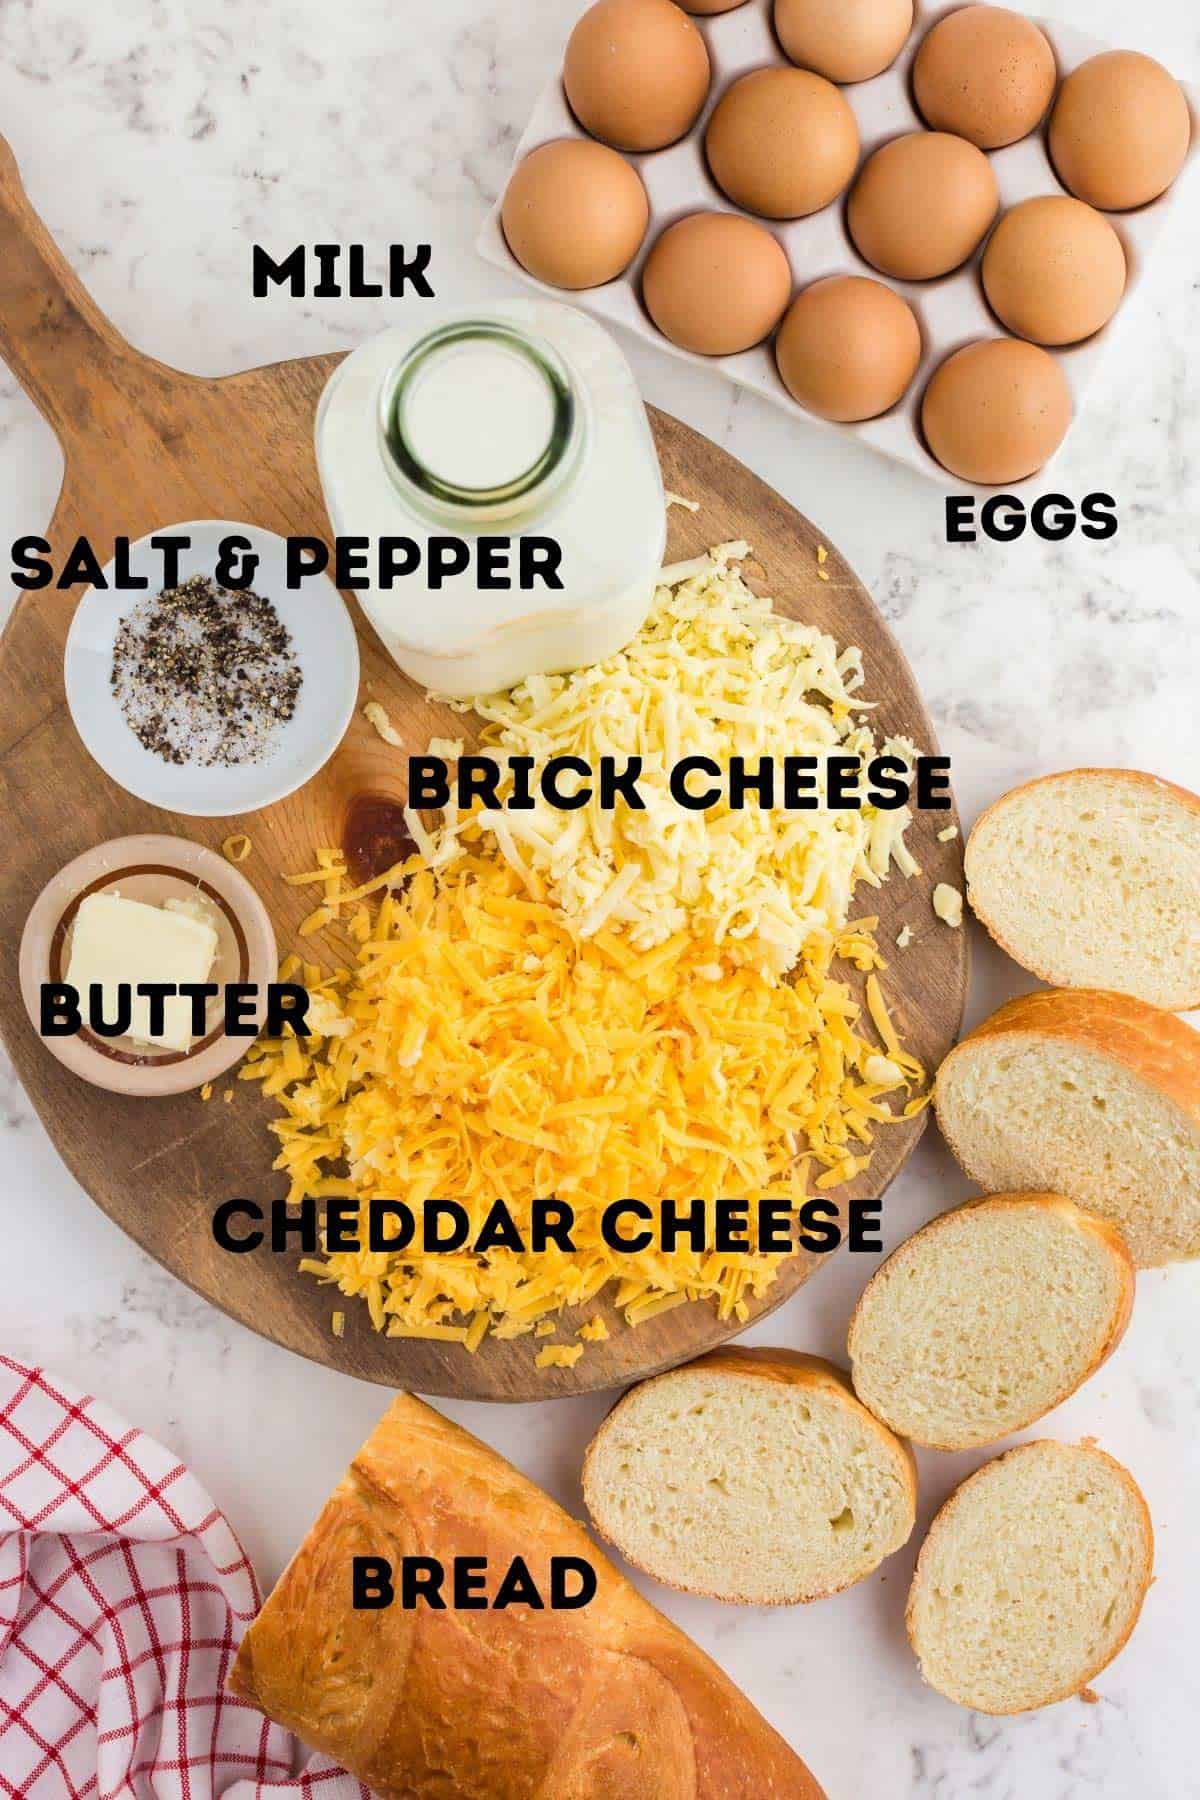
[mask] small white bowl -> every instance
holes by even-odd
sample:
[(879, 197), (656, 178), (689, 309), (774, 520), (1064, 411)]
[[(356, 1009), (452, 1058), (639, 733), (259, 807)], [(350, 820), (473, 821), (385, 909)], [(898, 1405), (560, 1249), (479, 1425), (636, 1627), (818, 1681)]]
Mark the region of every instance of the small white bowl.
[[(303, 678), (293, 718), (277, 727), (272, 748), (261, 760), (232, 767), (171, 764), (143, 747), (126, 721), (111, 688), (113, 653), (119, 623), (136, 604), (163, 589), (161, 556), (146, 536), (130, 546), (129, 571), (150, 581), (147, 590), (88, 589), (81, 598), (69, 630), (64, 661), (66, 695), (74, 724), (89, 754), (112, 779), (137, 798), (178, 814), (214, 818), (251, 813), (282, 799), (308, 782), (335, 752), (354, 713), (359, 683), (359, 652), (353, 623), (337, 589), (325, 576), (308, 576), (299, 590), (286, 588), (286, 540), (263, 528), (225, 521), (204, 520), (157, 528), (153, 536), (189, 536), (192, 545), (180, 558), (179, 581), (201, 574), (214, 577), (220, 539), (233, 536), (247, 538), (260, 561), (250, 590), (270, 600), (290, 635)], [(111, 582), (112, 562), (103, 573)]]

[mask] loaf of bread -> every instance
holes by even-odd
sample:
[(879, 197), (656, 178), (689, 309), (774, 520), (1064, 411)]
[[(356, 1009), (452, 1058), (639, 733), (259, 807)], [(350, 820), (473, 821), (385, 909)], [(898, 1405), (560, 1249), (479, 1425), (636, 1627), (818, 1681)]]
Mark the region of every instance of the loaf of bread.
[[(309, 1744), (339, 1760), (386, 1800), (824, 1800), (821, 1789), (798, 1757), (712, 1662), (613, 1569), (581, 1526), (494, 1452), (411, 1396), (400, 1396), (363, 1447), (241, 1644), (229, 1686)], [(542, 1595), (549, 1595), (551, 1557), (584, 1557), (597, 1573), (597, 1594), (580, 1610), (402, 1610), (399, 1599), (384, 1611), (352, 1608), (351, 1559), (427, 1557), (446, 1565), (463, 1556), (485, 1557), (496, 1574), (521, 1556)]]
[(1029, 1193), (991, 1196), (953, 1209), (930, 1222), (899, 1247), (872, 1276), (852, 1317), (848, 1343), (854, 1385), (859, 1398), (891, 1429), (924, 1446), (954, 1451), (983, 1446), (1031, 1424), (1072, 1394), (1111, 1354), (1129, 1322), (1135, 1286), (1133, 1261), (1117, 1229), (1058, 1195)]
[(583, 1479), (585, 1501), (595, 1525), (632, 1563), (669, 1585), (725, 1601), (788, 1605), (828, 1596), (865, 1577), (909, 1538), (915, 1519), (916, 1473), (911, 1451), (857, 1401), (846, 1375), (827, 1362), (789, 1350), (726, 1347), (631, 1388), (604, 1422), (586, 1452)]
[(935, 1079), (935, 1109), (942, 1132), (964, 1170), (988, 1192), (1052, 1191), (1117, 1224), (1139, 1268), (1200, 1256), (1200, 1034), (1176, 1016), (1128, 996), (1093, 991), (1052, 989), (1021, 996), (1001, 1008), (950, 1051)]
[(908, 1632), (926, 1681), (949, 1699), (985, 1714), (1010, 1714), (1051, 1704), (1079, 1693), (1119, 1653), (1134, 1629), (1152, 1576), (1153, 1532), (1144, 1498), (1129, 1472), (1095, 1446), (1039, 1441), (1017, 1447), (979, 1469), (956, 1490), (935, 1517), (918, 1559), (907, 1608)]
[(965, 867), (970, 905), (997, 943), (1021, 965), (1053, 985), (1117, 991), (1174, 1011), (1200, 1006), (1200, 796), (1148, 774), (1118, 769), (1082, 769), (1036, 779), (1004, 795), (979, 818), (966, 845)]

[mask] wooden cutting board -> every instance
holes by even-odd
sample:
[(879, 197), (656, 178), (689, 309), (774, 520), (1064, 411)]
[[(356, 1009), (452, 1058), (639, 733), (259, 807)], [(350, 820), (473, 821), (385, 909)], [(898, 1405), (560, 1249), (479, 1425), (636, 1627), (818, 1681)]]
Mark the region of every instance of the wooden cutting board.
[[(365, 795), (403, 798), (403, 759), (358, 715), (332, 762), (299, 794), (246, 820), (184, 820), (134, 800), (109, 781), (84, 751), (65, 709), (62, 650), (77, 594), (22, 594), (0, 642), (0, 801), (7, 830), (0, 921), (6, 979), (0, 985), (0, 1028), (21, 1078), (64, 1161), (101, 1209), (179, 1278), (249, 1327), (312, 1359), (400, 1389), (513, 1401), (613, 1386), (693, 1356), (734, 1334), (704, 1302), (680, 1308), (631, 1331), (609, 1310), (610, 1341), (590, 1346), (574, 1370), (534, 1371), (532, 1339), (487, 1342), (473, 1358), (457, 1346), (388, 1339), (371, 1332), (364, 1307), (295, 1272), (292, 1258), (221, 1253), (209, 1236), (213, 1206), (234, 1195), (270, 1200), (285, 1186), (271, 1171), (270, 1107), (252, 1084), (236, 1084), (233, 1104), (190, 1096), (158, 1101), (116, 1098), (66, 1073), (31, 1029), (17, 988), (17, 949), (26, 914), (40, 888), (65, 862), (96, 842), (133, 832), (171, 832), (217, 846), (235, 828), (249, 832), (254, 852), (243, 868), (271, 910), (282, 954), (311, 898), (282, 884), (278, 874), (310, 865), (312, 846), (341, 840), (350, 808)], [(102, 553), (111, 540), (202, 517), (251, 522), (283, 534), (328, 533), (312, 448), (313, 410), (337, 356), (304, 359), (211, 380), (182, 374), (134, 351), (99, 312), (29, 207), (10, 150), (0, 139), (0, 353), (57, 433), (66, 460), (62, 490), (47, 534), (57, 554), (84, 533)], [(877, 726), (935, 750), (934, 732), (901, 651), (850, 568), (831, 545), (819, 577), (820, 532), (746, 468), (676, 419), (650, 412), (667, 488), (700, 502), (698, 513), (671, 509), (671, 559), (742, 537), (755, 547), (754, 581), (786, 610), (862, 647)], [(966, 980), (965, 936), (935, 921), (928, 896), (939, 879), (962, 885), (961, 844), (936, 839), (953, 814), (919, 816), (911, 840), (923, 875), (909, 883), (894, 877), (877, 898), (884, 947), (908, 919), (916, 936), (888, 973), (885, 986), (909, 1046), (932, 1069), (951, 1045), (961, 1020)], [(461, 734), (463, 720), (429, 704), (390, 662), (350, 598), (362, 645), (362, 700), (379, 697), (414, 753), (435, 733)], [(839, 1197), (881, 1195), (913, 1149), (924, 1117), (879, 1133), (871, 1169)], [(757, 1317), (779, 1305), (808, 1277), (819, 1258), (786, 1260)], [(331, 1336), (333, 1307), (346, 1311), (345, 1337)]]

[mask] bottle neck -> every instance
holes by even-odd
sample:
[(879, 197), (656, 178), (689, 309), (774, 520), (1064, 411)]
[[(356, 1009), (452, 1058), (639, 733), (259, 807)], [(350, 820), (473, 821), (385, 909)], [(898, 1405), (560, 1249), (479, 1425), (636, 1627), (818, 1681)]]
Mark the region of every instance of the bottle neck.
[(389, 477), (411, 509), (428, 521), (468, 530), (494, 524), (526, 525), (556, 500), (571, 480), (582, 457), (586, 415), (574, 376), (551, 343), (506, 321), (482, 318), (445, 325), (418, 341), (385, 377), (380, 396), (379, 449)]

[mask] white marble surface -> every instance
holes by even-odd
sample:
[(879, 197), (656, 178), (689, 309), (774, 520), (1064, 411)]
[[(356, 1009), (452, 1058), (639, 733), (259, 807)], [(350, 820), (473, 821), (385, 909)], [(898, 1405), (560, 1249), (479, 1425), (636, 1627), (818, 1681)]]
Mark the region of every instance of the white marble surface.
[[(131, 340), (170, 363), (209, 373), (354, 343), (395, 316), (387, 302), (251, 298), (250, 242), (432, 240), (437, 289), (448, 302), (489, 296), (499, 283), (469, 248), (523, 122), (578, 8), (578, 0), (359, 0), (333, 9), (322, 0), (0, 0), (0, 117), (36, 205), (104, 308)], [(905, 644), (951, 754), (966, 818), (1014, 779), (1083, 761), (1138, 764), (1200, 788), (1200, 329), (1195, 320), (1200, 261), (1194, 200), (1117, 332), (1106, 377), (1072, 438), (1053, 485), (1073, 494), (1104, 488), (1118, 496), (1122, 525), (1113, 543), (947, 548), (938, 491), (851, 444), (838, 446), (723, 382), (637, 346), (632, 355), (647, 396), (718, 439), (805, 509), (858, 568)], [(836, 1800), (987, 1794), (991, 1800), (1166, 1800), (1200, 1792), (1194, 1745), (1200, 1667), (1200, 1268), (1143, 1276), (1131, 1333), (1101, 1376), (1040, 1429), (1065, 1438), (1094, 1433), (1144, 1484), (1159, 1536), (1158, 1576), (1133, 1643), (1098, 1683), (1099, 1705), (1072, 1702), (1010, 1722), (968, 1715), (923, 1689), (901, 1631), (910, 1552), (847, 1595), (803, 1610), (733, 1610), (655, 1590), (652, 1597), (694, 1634), (804, 1754)], [(93, 1207), (64, 1170), (10, 1072), (0, 1087), (0, 1155), (5, 1171), (0, 1346), (84, 1382), (186, 1456), (226, 1508), (270, 1582), (385, 1400), (382, 1391), (309, 1366), (232, 1324), (149, 1262)], [(573, 1507), (581, 1449), (607, 1403), (600, 1399), (502, 1409), (447, 1408)], [(0, 542), (43, 526), (60, 479), (57, 449), (32, 407), (0, 370)], [(1200, 20), (1181, 0), (1043, 0), (1046, 10), (1112, 41), (1147, 49), (1186, 77), (1200, 69)], [(840, 1258), (754, 1336), (838, 1356), (862, 1271)], [(893, 1243), (967, 1189), (932, 1135), (888, 1197), (886, 1238)], [(924, 1455), (920, 1529), (956, 1480), (983, 1458)], [(1019, 984), (978, 944), (972, 1015)]]

